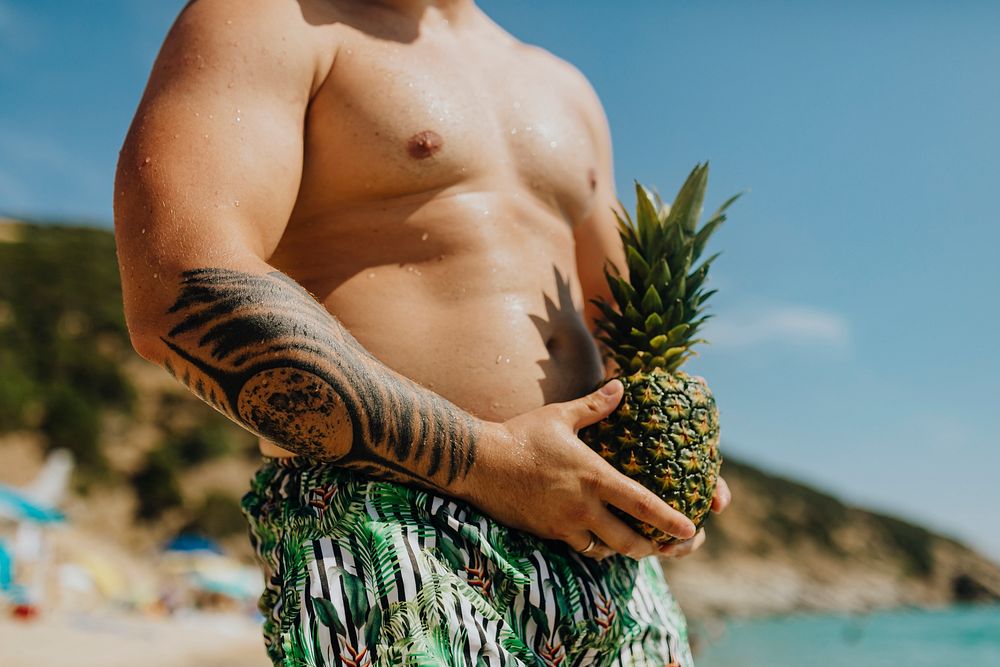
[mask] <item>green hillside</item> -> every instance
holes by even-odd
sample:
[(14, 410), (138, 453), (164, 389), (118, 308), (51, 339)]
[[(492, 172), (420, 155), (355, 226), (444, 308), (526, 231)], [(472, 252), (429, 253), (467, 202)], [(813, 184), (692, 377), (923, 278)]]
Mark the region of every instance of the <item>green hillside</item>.
[[(72, 226), (0, 223), (0, 436), (25, 431), (39, 434), (43, 448), (67, 448), (77, 460), (77, 489), (86, 494), (96, 486), (132, 486), (137, 496), (137, 520), (157, 519), (166, 511), (185, 507), (179, 476), (193, 467), (229, 454), (256, 455), (254, 439), (180, 389), (160, 391), (140, 401), (129, 365), (135, 366), (138, 359), (130, 345), (121, 306), (121, 293), (113, 236), (108, 231)], [(122, 432), (131, 422), (153, 421), (154, 443), (136, 443), (146, 454), (140, 465), (117, 466), (108, 450), (111, 431)], [(187, 509), (189, 522), (207, 522), (217, 533), (242, 529), (234, 492), (224, 497), (217, 493), (196, 507)], [(139, 410), (139, 402), (152, 403), (153, 410)]]
[[(225, 539), (245, 550), (244, 528), (237, 501), (257, 460), (256, 440), (196, 399), (163, 372), (138, 358), (130, 347), (121, 309), (121, 295), (112, 235), (107, 231), (75, 227), (0, 222), (0, 446), (24, 433), (42, 449), (64, 448), (73, 452), (78, 462), (76, 489), (85, 500), (125, 494), (136, 534), (149, 529), (160, 535), (187, 527)], [(679, 567), (675, 577), (686, 603), (696, 610), (700, 599), (707, 610), (758, 609), (734, 600), (731, 593), (781, 566), (802, 579), (802, 587), (830, 592), (830, 607), (850, 605), (835, 594), (851, 581), (877, 575), (887, 588), (871, 604), (917, 603), (995, 597), (1000, 590), (1000, 568), (960, 545), (907, 522), (849, 506), (817, 490), (729, 459), (722, 469), (736, 495), (732, 510), (708, 523), (710, 538), (702, 554)], [(792, 592), (786, 605), (824, 606), (822, 594), (817, 603)], [(718, 594), (710, 594), (712, 577), (718, 579)], [(863, 589), (855, 597), (867, 605)]]

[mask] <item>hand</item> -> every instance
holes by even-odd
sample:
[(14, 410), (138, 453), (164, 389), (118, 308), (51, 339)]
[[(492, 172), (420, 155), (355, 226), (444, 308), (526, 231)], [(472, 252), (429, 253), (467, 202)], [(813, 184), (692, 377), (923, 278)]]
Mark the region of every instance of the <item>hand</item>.
[(585, 549), (594, 534), (603, 544), (590, 551), (587, 556), (600, 558), (615, 552), (637, 559), (657, 553), (657, 545), (629, 527), (607, 508), (611, 505), (674, 536), (684, 539), (695, 537), (695, 527), (689, 519), (669, 506), (653, 493), (611, 466), (577, 437), (578, 430), (601, 420), (615, 409), (621, 400), (623, 389), (621, 381), (613, 380), (597, 391), (574, 401), (544, 406), (500, 424), (486, 424), (473, 468), (458, 494), (498, 521), (546, 539), (561, 540), (577, 551)]
[[(706, 534), (704, 529), (700, 529), (695, 537), (686, 541), (665, 546), (660, 548), (659, 555), (671, 559), (682, 558), (689, 555), (700, 548), (706, 540)], [(715, 513), (720, 513), (726, 509), (731, 502), (731, 491), (724, 479), (719, 477), (713, 497), (711, 511)]]

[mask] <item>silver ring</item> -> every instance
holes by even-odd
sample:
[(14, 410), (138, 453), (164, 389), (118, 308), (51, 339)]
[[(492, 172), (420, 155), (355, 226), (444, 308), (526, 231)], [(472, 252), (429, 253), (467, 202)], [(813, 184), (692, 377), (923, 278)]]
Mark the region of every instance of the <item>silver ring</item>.
[(587, 546), (583, 549), (577, 552), (582, 555), (587, 555), (595, 549), (599, 543), (598, 538), (592, 533), (590, 533), (591, 536), (590, 541)]

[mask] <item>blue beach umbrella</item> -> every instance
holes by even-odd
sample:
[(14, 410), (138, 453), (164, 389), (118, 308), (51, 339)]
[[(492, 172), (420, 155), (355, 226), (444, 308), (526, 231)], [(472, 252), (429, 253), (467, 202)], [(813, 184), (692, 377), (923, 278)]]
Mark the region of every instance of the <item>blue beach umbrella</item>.
[(6, 518), (18, 521), (28, 521), (38, 523), (55, 523), (65, 521), (64, 515), (57, 509), (40, 504), (16, 489), (5, 485), (0, 484), (0, 518)]
[(177, 536), (165, 545), (164, 551), (176, 553), (209, 552), (216, 554), (222, 554), (223, 552), (220, 546), (213, 540), (204, 536), (195, 534), (182, 534)]

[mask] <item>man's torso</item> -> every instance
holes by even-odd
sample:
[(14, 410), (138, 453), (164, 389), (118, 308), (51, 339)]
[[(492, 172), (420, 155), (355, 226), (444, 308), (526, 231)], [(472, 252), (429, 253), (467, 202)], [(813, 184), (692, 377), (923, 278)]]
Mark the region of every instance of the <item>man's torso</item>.
[[(448, 25), (441, 16), (427, 16), (418, 24), (389, 21), (381, 10), (346, 14), (335, 8), (314, 18), (337, 46), (333, 62), (306, 115), (303, 176), (295, 209), (269, 262), (304, 285), (382, 362), (482, 418), (500, 421), (547, 403), (575, 398), (592, 388), (603, 376), (600, 359), (582, 316), (583, 300), (575, 262), (573, 227), (600, 206), (595, 195), (600, 166), (593, 128), (583, 111), (585, 87), (572, 70), (549, 55), (516, 42), (479, 13), (460, 27)], [(284, 452), (265, 442), (265, 453)]]

